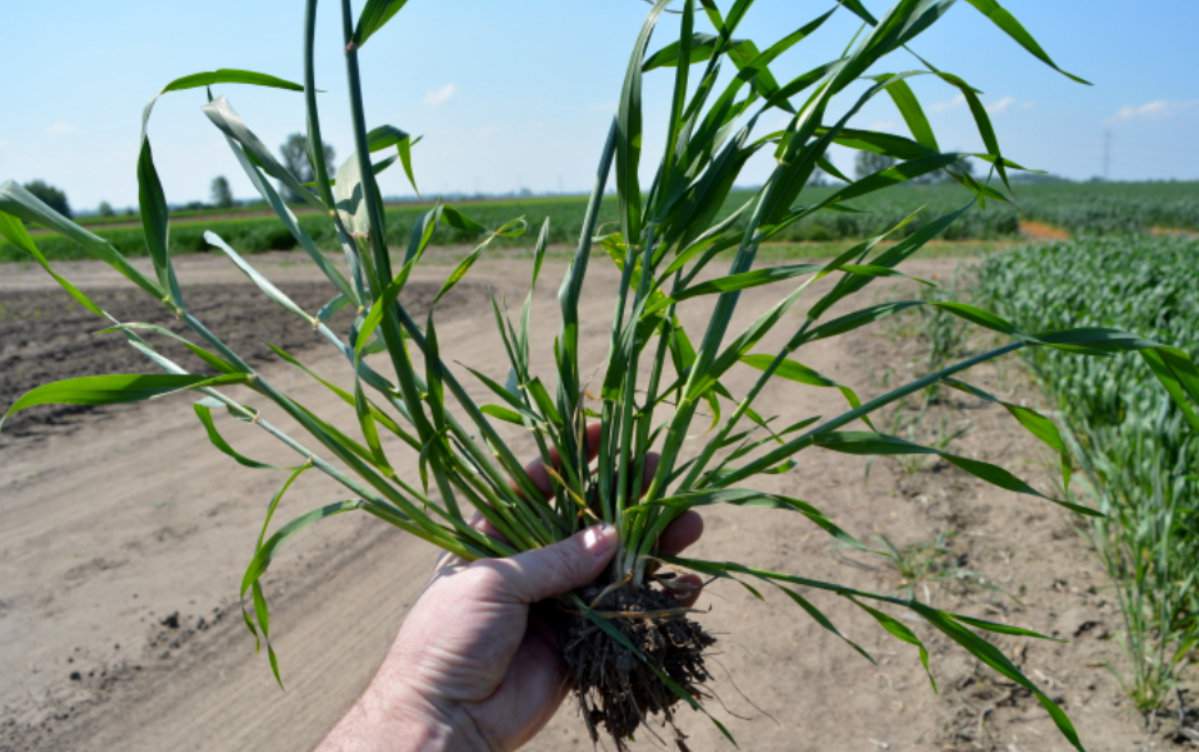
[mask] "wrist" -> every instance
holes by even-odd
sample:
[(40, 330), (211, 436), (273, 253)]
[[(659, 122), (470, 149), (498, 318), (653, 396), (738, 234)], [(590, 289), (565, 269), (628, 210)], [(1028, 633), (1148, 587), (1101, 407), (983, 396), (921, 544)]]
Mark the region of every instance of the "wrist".
[(495, 752), (465, 708), (457, 703), (428, 698), (422, 693), (410, 687), (403, 687), (396, 692), (390, 703), (395, 725), (398, 745), (395, 749), (400, 752)]
[(494, 752), (465, 709), (459, 704), (432, 700), (413, 688), (398, 684), (383, 688), (376, 681), (359, 700), (318, 748), (318, 752), (471, 752)]

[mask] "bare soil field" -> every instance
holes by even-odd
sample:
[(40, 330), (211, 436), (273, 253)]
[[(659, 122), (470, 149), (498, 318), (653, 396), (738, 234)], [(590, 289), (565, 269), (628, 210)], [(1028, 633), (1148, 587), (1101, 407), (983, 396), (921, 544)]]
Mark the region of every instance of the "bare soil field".
[(1151, 235), (1162, 237), (1185, 237), (1190, 238), (1199, 236), (1199, 232), (1193, 229), (1174, 227), (1154, 226), (1149, 229)]
[[(364, 688), (429, 573), (436, 551), (364, 515), (337, 517), (306, 532), (276, 557), (266, 581), (286, 690), (279, 691), (238, 616), (237, 588), (267, 502), (284, 477), (239, 467), (208, 445), (184, 394), (119, 410), (32, 414), (0, 446), (0, 750), (294, 750), (311, 748)], [(1025, 671), (1065, 707), (1091, 750), (1175, 750), (1188, 742), (1176, 722), (1147, 728), (1124, 699), (1111, 667), (1121, 672), (1120, 619), (1101, 568), (1070, 514), (1041, 501), (986, 486), (944, 464), (877, 461), (809, 449), (794, 472), (759, 480), (758, 488), (810, 500), (862, 540), (896, 547), (893, 559), (830, 547), (822, 533), (783, 512), (717, 509), (706, 513), (707, 532), (693, 552), (882, 591), (912, 594), (937, 606), (1038, 629), (1061, 642), (999, 640)], [(934, 694), (911, 646), (893, 641), (850, 604), (815, 596), (841, 629), (880, 658), (873, 667), (780, 596), (759, 604), (734, 584), (716, 583), (701, 598), (704, 624), (717, 634), (713, 709), (748, 750), (1067, 750), (1037, 702), (925, 630), (940, 691)], [(84, 370), (137, 370), (138, 361), (91, 335), (98, 323), (64, 304), (39, 269), (9, 266), (0, 280), (0, 357), (3, 400), (38, 381)], [(250, 347), (263, 338), (297, 349), (316, 371), (344, 383), (348, 372), (338, 353), (311, 343), (311, 332), (263, 303), (220, 258), (198, 255), (181, 260), (179, 273), (212, 329)], [(929, 404), (920, 421), (892, 418), (916, 431), (950, 432), (954, 451), (1009, 466), (1042, 489), (1054, 487), (1053, 459), (996, 407), (958, 394)], [(487, 293), (519, 305), (527, 276), (523, 263), (477, 264), (470, 285), (436, 311), (442, 350), (452, 358), (502, 378)], [(900, 327), (878, 327), (866, 338), (821, 340), (800, 354), (806, 364), (867, 394), (877, 393), (922, 364), (926, 346)], [(599, 364), (607, 342), (614, 273), (596, 264), (583, 305), (582, 347)], [(297, 370), (261, 357), (261, 374), (341, 425), (353, 426), (353, 411)], [(839, 393), (776, 383), (760, 403), (789, 418), (828, 413), (839, 408)], [(549, 262), (535, 301), (536, 367), (548, 372), (557, 320), (556, 283), (563, 265)], [(254, 262), (310, 310), (326, 302), (307, 267), (281, 254), (255, 257)], [(149, 316), (101, 267), (77, 261), (60, 267), (123, 316)], [(591, 743), (569, 700), (529, 750), (587, 749)], [(1016, 360), (970, 377), (991, 391), (1036, 403), (1038, 393)], [(266, 462), (286, 462), (286, 451), (252, 426), (224, 419), (220, 428), (239, 451)], [(310, 472), (285, 500), (280, 520), (341, 496), (333, 483)], [(730, 748), (704, 717), (687, 713), (681, 721), (693, 750)], [(438, 284), (449, 268), (424, 268), (415, 277), (413, 308)], [(776, 288), (742, 297), (741, 325), (776, 299)], [(947, 277), (956, 261), (934, 260), (910, 264), (913, 274)], [(699, 304), (681, 311), (685, 325), (698, 330), (708, 311)], [(747, 369), (728, 380), (733, 392), (744, 391), (754, 374)], [(395, 470), (415, 472), (415, 459), (395, 451)], [(510, 426), (514, 447), (530, 455), (530, 443)], [(648, 735), (638, 749), (664, 748)]]
[[(0, 404), (9, 405), (24, 391), (52, 380), (95, 373), (135, 372), (146, 368), (145, 358), (128, 346), (124, 337), (118, 333), (98, 334), (103, 322), (75, 304), (64, 291), (48, 290), (7, 290), (0, 297)], [(274, 304), (250, 285), (200, 284), (187, 287), (188, 299), (196, 314), (228, 337), (228, 344), (257, 363), (274, 356), (265, 343), (271, 342), (291, 351), (317, 343), (316, 333), (299, 318), (276, 315)], [(136, 288), (103, 288), (95, 292), (95, 301), (121, 321), (160, 324), (181, 335), (187, 331), (158, 304)], [(5, 426), (2, 442), (79, 424), (75, 417), (87, 412), (90, 420), (103, 411), (84, 406), (42, 406), (17, 415)], [(307, 310), (318, 310), (329, 298), (327, 286), (319, 283), (300, 283), (284, 286), (284, 291)], [(203, 365), (181, 345), (167, 342), (163, 347), (172, 358), (192, 369)]]
[(1049, 241), (1069, 239), (1070, 233), (1061, 227), (1040, 221), (1022, 219), (1019, 223), (1020, 236), (1033, 240), (1045, 240)]

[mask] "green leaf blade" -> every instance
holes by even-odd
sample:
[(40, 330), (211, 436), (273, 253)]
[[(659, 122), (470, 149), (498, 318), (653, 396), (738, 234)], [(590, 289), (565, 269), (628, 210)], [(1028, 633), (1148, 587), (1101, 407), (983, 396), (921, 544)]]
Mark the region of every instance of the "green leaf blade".
[(302, 84), (268, 74), (242, 69), (221, 68), (216, 70), (200, 72), (175, 79), (162, 88), (161, 94), (197, 88), (202, 88), (218, 84), (243, 84), (301, 92), (305, 89)]
[(84, 376), (54, 381), (34, 388), (21, 395), (7, 410), (0, 422), (18, 412), (36, 406), (54, 404), (69, 404), (94, 406), (141, 401), (180, 390), (246, 382), (247, 374), (222, 374), (217, 376), (162, 374), (110, 374), (98, 376)]
[(353, 35), (354, 44), (359, 47), (365, 44), (367, 40), (377, 32), (406, 5), (407, 0), (368, 0), (361, 13)]

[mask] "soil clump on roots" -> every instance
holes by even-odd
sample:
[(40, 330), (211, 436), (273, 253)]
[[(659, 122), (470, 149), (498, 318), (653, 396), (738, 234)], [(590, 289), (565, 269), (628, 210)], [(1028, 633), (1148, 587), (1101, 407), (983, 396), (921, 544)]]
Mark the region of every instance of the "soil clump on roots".
[[(679, 749), (686, 749), (681, 731), (673, 724), (674, 707), (680, 700), (677, 688), (697, 697), (706, 695), (701, 686), (712, 678), (705, 665), (704, 651), (717, 641), (698, 623), (687, 617), (688, 609), (680, 605), (671, 594), (660, 589), (627, 585), (606, 590), (595, 585), (579, 594), (623, 636), (627, 646), (579, 612), (573, 612), (559, 624), (562, 655), (592, 741), (598, 742), (601, 727), (613, 740), (617, 749), (623, 752), (636, 731), (653, 715), (661, 715), (663, 724), (672, 727)], [(663, 675), (677, 686), (674, 690), (664, 682)]]

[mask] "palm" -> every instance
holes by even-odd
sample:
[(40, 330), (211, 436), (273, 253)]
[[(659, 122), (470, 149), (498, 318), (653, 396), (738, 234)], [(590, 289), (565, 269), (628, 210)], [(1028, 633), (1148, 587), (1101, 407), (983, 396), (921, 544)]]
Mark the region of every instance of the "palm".
[(441, 699), (462, 706), (485, 737), (510, 749), (524, 742), (551, 717), (567, 691), (566, 677), (547, 628), (535, 618), (530, 624), (529, 606), (512, 596), (502, 575), (487, 561), (468, 566), (452, 565), (442, 570), (422, 598), (424, 608), (415, 610), (405, 623), (397, 643), (417, 647), (421, 654), (411, 665), (416, 679), (424, 686), (435, 688)]

